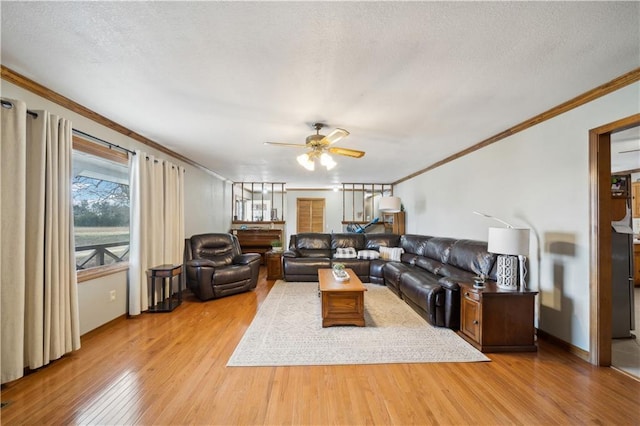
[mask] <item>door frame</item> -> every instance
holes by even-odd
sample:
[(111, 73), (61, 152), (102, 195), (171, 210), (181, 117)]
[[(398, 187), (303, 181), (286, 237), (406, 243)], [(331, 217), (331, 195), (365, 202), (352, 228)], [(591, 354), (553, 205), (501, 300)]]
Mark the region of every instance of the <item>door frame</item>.
[(612, 355), (612, 279), (611, 246), (612, 242), (611, 229), (611, 134), (634, 127), (640, 126), (640, 114), (635, 114), (590, 130), (589, 135), (590, 214), (590, 326), (590, 343), (589, 360), (592, 364), (602, 366), (610, 366)]

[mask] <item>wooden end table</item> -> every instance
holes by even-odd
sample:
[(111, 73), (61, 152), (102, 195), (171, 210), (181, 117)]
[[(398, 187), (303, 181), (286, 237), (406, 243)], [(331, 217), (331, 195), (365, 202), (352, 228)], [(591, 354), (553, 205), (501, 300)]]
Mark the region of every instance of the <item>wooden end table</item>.
[(275, 251), (271, 250), (266, 252), (265, 255), (267, 270), (267, 280), (273, 280), (282, 279), (283, 277), (282, 259), (283, 253), (282, 251)]
[[(147, 272), (148, 280), (150, 281), (151, 303), (148, 309), (149, 313), (158, 312), (170, 312), (180, 305), (182, 300), (182, 264), (175, 265), (169, 264), (165, 264), (150, 268)], [(156, 304), (156, 283), (160, 281), (162, 298)], [(178, 276), (178, 290), (177, 294), (173, 293), (173, 278)], [(166, 281), (168, 279), (168, 287)], [(168, 296), (167, 293), (167, 286), (168, 288)]]
[(348, 281), (339, 281), (334, 278), (331, 269), (318, 269), (319, 283), (319, 290), (321, 298), (322, 310), (322, 327), (327, 327), (337, 325), (346, 325), (365, 326), (364, 313), (364, 292), (367, 290), (358, 277), (351, 269), (345, 269), (350, 278)]
[(460, 330), (458, 334), (479, 350), (483, 352), (499, 352), (536, 351), (534, 320), (535, 298), (538, 292), (526, 290), (522, 291), (499, 288), (495, 282), (487, 282), (485, 288), (475, 288), (472, 283), (460, 282), (461, 307)]

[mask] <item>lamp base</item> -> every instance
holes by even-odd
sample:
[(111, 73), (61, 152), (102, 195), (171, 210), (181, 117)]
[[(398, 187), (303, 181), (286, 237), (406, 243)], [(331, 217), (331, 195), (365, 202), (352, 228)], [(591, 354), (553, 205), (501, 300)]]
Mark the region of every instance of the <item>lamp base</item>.
[(497, 259), (497, 286), (505, 289), (518, 290), (518, 258), (515, 256), (510, 256), (500, 255)]

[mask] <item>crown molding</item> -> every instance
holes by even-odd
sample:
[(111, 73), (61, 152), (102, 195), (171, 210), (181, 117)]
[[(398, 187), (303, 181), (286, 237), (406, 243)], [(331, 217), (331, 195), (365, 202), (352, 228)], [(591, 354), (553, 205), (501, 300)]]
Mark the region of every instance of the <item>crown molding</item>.
[(516, 125), (510, 128), (461, 151), (394, 182), (393, 186), (418, 176), (462, 157), (487, 146), (562, 114), (585, 104), (622, 88), (640, 80), (640, 67), (633, 70), (561, 104)]
[(133, 131), (98, 113), (22, 75), (3, 65), (0, 65), (0, 78), (18, 86), (74, 112), (97, 123), (126, 136), (149, 147), (159, 151), (194, 167), (224, 181), (228, 180), (215, 172), (188, 158), (176, 152), (171, 150), (160, 144)]

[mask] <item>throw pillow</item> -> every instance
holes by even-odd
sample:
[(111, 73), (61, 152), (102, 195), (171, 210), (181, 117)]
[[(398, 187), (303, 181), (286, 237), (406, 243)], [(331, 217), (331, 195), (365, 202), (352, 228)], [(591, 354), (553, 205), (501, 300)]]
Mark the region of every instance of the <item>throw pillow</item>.
[(355, 248), (351, 247), (346, 247), (348, 248), (337, 248), (335, 253), (334, 256), (335, 259), (354, 259), (358, 256), (357, 255)]
[(404, 251), (402, 248), (396, 247), (384, 247), (379, 247), (380, 254), (380, 258), (385, 260), (396, 261), (401, 261), (401, 256)]
[(359, 259), (374, 260), (379, 258), (380, 254), (378, 251), (374, 250), (360, 250), (362, 251), (358, 251), (357, 257)]

